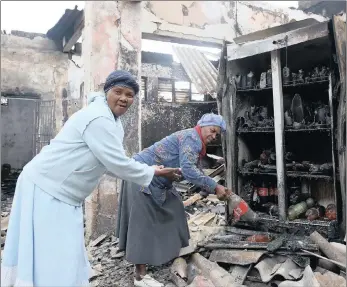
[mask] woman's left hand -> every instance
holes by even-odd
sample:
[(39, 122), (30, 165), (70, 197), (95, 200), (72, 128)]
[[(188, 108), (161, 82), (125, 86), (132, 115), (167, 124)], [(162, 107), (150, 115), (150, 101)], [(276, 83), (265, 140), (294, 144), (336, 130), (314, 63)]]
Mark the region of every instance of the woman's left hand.
[(179, 181), (181, 178), (181, 169), (179, 168), (165, 168), (162, 166), (154, 166), (155, 168), (155, 176), (161, 176), (166, 178), (172, 181)]

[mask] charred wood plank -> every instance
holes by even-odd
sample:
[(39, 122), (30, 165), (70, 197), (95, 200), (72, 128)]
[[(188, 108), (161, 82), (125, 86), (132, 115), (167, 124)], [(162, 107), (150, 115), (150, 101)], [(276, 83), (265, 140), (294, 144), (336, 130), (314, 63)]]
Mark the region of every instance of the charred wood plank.
[(341, 268), (341, 263), (345, 271), (346, 269), (346, 261), (345, 254), (344, 254), (339, 250), (333, 246), (321, 235), (317, 232), (315, 231), (310, 235), (310, 239), (319, 246), (319, 249), (330, 259), (336, 261), (340, 263), (339, 267)]
[(338, 160), (339, 168), (340, 186), (342, 203), (342, 207), (344, 207), (343, 214), (343, 224), (340, 225), (345, 232), (346, 220), (346, 184), (347, 186), (346, 178), (346, 147), (347, 135), (346, 131), (347, 127), (346, 114), (346, 69), (346, 24), (342, 17), (343, 16), (333, 16), (333, 31), (335, 42), (336, 52), (338, 65), (339, 69), (340, 83), (340, 93), (338, 101), (337, 120), (337, 142)]
[(327, 37), (329, 35), (327, 22), (323, 22), (316, 24), (312, 25), (272, 36), (262, 40), (252, 41), (254, 42), (245, 43), (242, 45), (233, 44), (227, 46), (228, 61), (244, 58), (263, 53), (274, 51), (285, 47), (286, 45), (284, 39), (287, 39), (287, 46), (290, 46), (302, 43), (308, 41), (321, 38)]

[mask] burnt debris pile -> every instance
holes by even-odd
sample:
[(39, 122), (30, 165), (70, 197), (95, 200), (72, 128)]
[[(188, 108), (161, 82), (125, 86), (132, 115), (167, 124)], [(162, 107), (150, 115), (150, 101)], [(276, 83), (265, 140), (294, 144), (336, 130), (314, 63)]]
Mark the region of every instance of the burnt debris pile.
[(329, 106), (325, 104), (321, 101), (306, 103), (302, 100), (301, 94), (294, 94), (290, 106), (287, 104), (289, 95), (285, 95), (285, 99), (284, 106), (285, 104), (284, 120), (286, 129), (292, 129), (296, 130), (300, 129), (321, 128), (330, 128), (331, 124), (331, 115)]
[(246, 110), (243, 116), (238, 117), (237, 120), (236, 126), (238, 131), (243, 131), (264, 130), (273, 129), (274, 124), (274, 120), (273, 117), (268, 115), (268, 107), (264, 106), (258, 106), (260, 107), (253, 106), (249, 109), (251, 110)]
[[(289, 207), (287, 214), (289, 220), (304, 218), (310, 221), (319, 219), (322, 220), (336, 220), (336, 205), (332, 203), (320, 204), (318, 203), (308, 179), (315, 179), (331, 181), (333, 172), (333, 163), (327, 163), (318, 164), (310, 161), (300, 161), (294, 153), (290, 152), (285, 152), (285, 167), (288, 176), (286, 190), (286, 201)], [(276, 154), (273, 148), (263, 150), (258, 159), (243, 163), (239, 169), (240, 174), (246, 175), (265, 175), (256, 177), (248, 177), (244, 182), (240, 195), (254, 210), (273, 216), (278, 216), (278, 197), (277, 178), (273, 176), (277, 174), (276, 165)]]
[[(308, 221), (319, 220), (328, 220), (326, 221), (336, 220), (336, 205), (331, 203), (324, 205), (318, 202), (314, 197), (309, 190), (309, 186), (307, 181), (292, 180), (288, 181), (287, 192), (287, 201), (289, 205), (287, 216), (289, 220), (302, 219), (307, 219)], [(277, 182), (273, 178), (265, 178), (259, 179), (250, 179), (244, 184), (240, 196), (250, 205), (253, 210), (275, 217), (278, 217), (278, 195)]]
[(13, 197), (15, 190), (17, 180), (21, 172), (21, 170), (11, 168), (11, 165), (6, 163), (2, 165), (1, 172), (1, 177), (2, 201), (7, 199), (9, 197)]
[[(284, 95), (284, 121), (286, 130), (317, 129), (330, 129), (332, 119), (329, 106), (325, 104), (321, 101), (305, 103), (300, 95), (296, 93), (292, 96), (288, 94)], [(238, 132), (255, 131), (272, 131), (274, 128), (274, 118), (268, 114), (269, 107), (263, 106), (252, 106), (247, 110), (245, 111), (243, 116), (237, 117), (236, 126)]]
[(272, 73), (271, 69), (269, 69), (265, 72), (260, 73), (260, 77), (259, 82), (257, 79), (254, 72), (253, 71), (249, 71), (249, 73), (245, 75), (239, 74), (235, 75), (234, 78), (235, 83), (237, 90), (245, 90), (271, 88), (272, 86)]
[[(346, 247), (345, 242), (329, 242), (318, 232), (312, 232), (309, 237), (280, 230), (273, 232), (268, 231), (260, 225), (257, 229), (247, 229), (218, 224), (211, 210), (207, 211), (205, 207), (213, 205), (217, 200), (214, 196), (196, 200), (185, 208), (194, 208), (195, 213), (187, 220), (191, 236), (189, 247), (182, 248), (178, 257), (165, 265), (158, 267), (149, 266), (148, 273), (166, 287), (197, 287), (201, 286), (216, 287), (273, 286), (279, 287), (292, 286), (342, 286), (346, 285), (345, 272), (346, 265), (344, 259)], [(91, 286), (133, 286), (134, 267), (125, 260), (123, 251), (118, 250), (118, 239), (106, 233), (88, 244), (88, 254), (93, 270), (91, 280)], [(331, 285), (323, 285), (328, 279)], [(316, 285), (311, 285), (313, 281)]]
[(329, 68), (323, 65), (315, 67), (310, 71), (306, 72), (302, 69), (298, 69), (300, 70), (294, 72), (288, 67), (284, 67), (282, 71), (283, 83), (285, 85), (296, 85), (312, 83), (323, 81), (327, 81), (329, 77), (330, 72)]
[[(301, 69), (295, 72), (291, 72), (290, 68), (284, 67), (282, 71), (283, 101), (285, 129), (292, 130), (330, 128), (332, 123), (331, 111), (328, 103), (327, 98), (322, 97), (322, 92), (326, 91), (330, 78), (330, 71), (326, 66), (322, 65), (312, 69), (312, 71), (306, 73)], [(248, 107), (243, 106), (240, 111), (236, 121), (236, 128), (239, 133), (250, 131), (261, 131), (272, 130), (274, 126), (274, 120), (272, 108), (272, 101), (266, 100), (266, 94), (270, 94), (272, 87), (271, 68), (266, 72), (262, 72), (258, 82), (254, 73), (250, 72), (246, 75), (237, 75), (233, 77), (238, 94), (244, 97), (248, 95), (256, 95), (256, 99), (252, 99)]]
[[(309, 176), (320, 175), (331, 175), (333, 171), (333, 163), (325, 163), (319, 164), (309, 161), (305, 160), (301, 160), (292, 152), (289, 151), (285, 153), (285, 165), (287, 172), (290, 172), (290, 175), (295, 176), (295, 171), (299, 174), (305, 173)], [(270, 149), (264, 149), (260, 155), (258, 159), (247, 162), (244, 160), (242, 165), (239, 170), (242, 173), (264, 173), (262, 174), (271, 173), (276, 173), (276, 154), (273, 147)]]
[[(311, 71), (307, 71), (305, 72), (302, 68), (294, 72), (289, 67), (285, 66), (282, 70), (282, 81), (284, 86), (294, 86), (308, 84), (317, 83), (329, 80), (330, 69), (324, 65), (320, 65), (312, 68)], [(267, 89), (272, 89), (272, 71), (270, 67), (267, 71), (261, 72), (258, 79), (253, 71), (250, 71), (246, 74), (236, 74), (233, 78), (236, 87), (238, 91), (256, 90)]]
[(9, 220), (9, 217), (15, 191), (16, 185), (17, 180), (20, 174), (21, 170), (17, 169), (13, 169), (10, 164), (3, 164), (1, 170), (1, 249), (4, 248)]

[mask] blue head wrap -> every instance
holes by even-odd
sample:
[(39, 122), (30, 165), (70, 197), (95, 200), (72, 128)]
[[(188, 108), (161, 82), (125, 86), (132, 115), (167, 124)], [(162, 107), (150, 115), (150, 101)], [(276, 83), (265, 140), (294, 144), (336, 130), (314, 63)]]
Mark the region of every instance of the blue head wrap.
[(220, 127), (222, 132), (225, 132), (226, 130), (226, 124), (222, 116), (211, 113), (209, 114), (204, 114), (197, 124), (201, 127), (208, 126), (218, 126)]
[(139, 86), (134, 76), (128, 72), (123, 70), (114, 70), (107, 78), (104, 87), (104, 92), (106, 93), (111, 89), (116, 86), (124, 87), (132, 89), (134, 91), (135, 95), (138, 94), (139, 90)]

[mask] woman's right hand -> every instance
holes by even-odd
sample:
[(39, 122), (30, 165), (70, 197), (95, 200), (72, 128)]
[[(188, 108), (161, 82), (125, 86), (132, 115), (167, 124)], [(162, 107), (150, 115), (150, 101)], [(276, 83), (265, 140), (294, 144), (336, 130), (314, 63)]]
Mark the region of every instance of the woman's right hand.
[(163, 166), (152, 166), (155, 168), (155, 172), (154, 174), (155, 176), (159, 176), (167, 178), (172, 181), (179, 181), (181, 178), (181, 169), (179, 168), (166, 168)]

